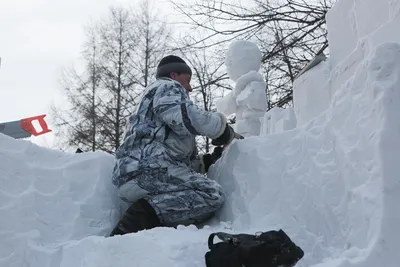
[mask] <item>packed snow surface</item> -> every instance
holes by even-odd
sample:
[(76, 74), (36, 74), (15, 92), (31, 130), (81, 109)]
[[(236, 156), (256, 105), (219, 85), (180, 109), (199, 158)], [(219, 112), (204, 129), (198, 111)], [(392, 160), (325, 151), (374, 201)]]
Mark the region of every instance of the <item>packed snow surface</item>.
[[(15, 140), (0, 134), (0, 267), (77, 267), (176, 266), (205, 266), (204, 255), (207, 250), (207, 239), (210, 232), (219, 231), (252, 233), (280, 228), (286, 231), (295, 243), (304, 249), (305, 256), (296, 267), (397, 267), (400, 260), (398, 248), (400, 217), (397, 206), (400, 201), (400, 182), (398, 167), (400, 148), (400, 37), (396, 33), (400, 24), (400, 1), (381, 0), (378, 5), (373, 0), (353, 1), (340, 0), (327, 16), (331, 54), (326, 81), (318, 82), (329, 92), (329, 101), (324, 100), (325, 106), (319, 106), (319, 114), (308, 113), (309, 119), (291, 129), (276, 130), (234, 142), (224, 153), (222, 158), (210, 170), (210, 177), (219, 181), (226, 191), (227, 198), (223, 209), (208, 225), (201, 229), (191, 226), (176, 229), (158, 228), (129, 235), (106, 238), (120, 215), (120, 204), (110, 180), (114, 157), (103, 153), (70, 154), (37, 146), (25, 140)], [(280, 128), (278, 122), (285, 117), (277, 109), (274, 129)], [(312, 73), (318, 73), (324, 66), (310, 70), (309, 79), (313, 79)], [(316, 92), (317, 88), (303, 93)]]
[(305, 124), (326, 110), (329, 106), (333, 96), (330, 90), (329, 80), (330, 78), (330, 61), (327, 60), (320, 63), (309, 71), (306, 72), (295, 80), (293, 86), (293, 100), (295, 104), (294, 109), (298, 127)]
[(63, 243), (93, 235), (105, 235), (115, 223), (119, 211), (116, 207), (116, 196), (114, 190), (109, 184), (110, 170), (112, 166), (112, 157), (101, 153), (77, 154), (70, 154), (38, 147), (30, 142), (22, 140), (18, 141), (0, 134), (0, 266), (59, 266), (52, 263), (52, 258), (57, 256), (56, 250)]

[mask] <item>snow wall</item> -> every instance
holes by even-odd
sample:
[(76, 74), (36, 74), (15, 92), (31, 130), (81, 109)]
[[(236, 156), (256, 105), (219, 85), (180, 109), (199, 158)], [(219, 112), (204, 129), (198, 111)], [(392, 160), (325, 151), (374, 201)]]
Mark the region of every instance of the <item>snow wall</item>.
[(400, 200), (400, 180), (396, 163), (400, 155), (400, 38), (397, 30), (400, 25), (400, 1), (351, 1), (341, 0), (328, 14), (328, 27), (331, 57), (299, 78), (295, 85), (300, 92), (294, 99), (298, 125), (295, 129), (261, 137), (254, 137), (234, 143), (212, 170), (212, 174), (225, 188), (229, 188), (227, 204), (219, 216), (220, 220), (232, 221), (235, 229), (250, 229), (283, 228), (306, 250), (306, 256), (300, 266), (358, 266), (366, 267), (399, 265), (400, 256), (397, 252), (396, 243), (400, 236), (397, 226), (400, 222), (400, 214), (395, 207)]
[[(112, 157), (103, 153), (70, 154), (38, 147), (28, 141), (16, 140), (0, 135), (0, 266), (46, 267), (93, 266), (99, 267), (154, 266), (204, 266), (204, 254), (207, 250), (206, 240), (209, 234), (216, 230), (251, 233), (282, 228), (305, 250), (305, 257), (295, 266), (334, 267), (358, 266), (363, 267), (398, 266), (400, 256), (397, 252), (399, 214), (395, 206), (400, 200), (400, 181), (396, 166), (400, 151), (400, 37), (397, 33), (400, 25), (400, 1), (374, 0), (351, 1), (340, 0), (327, 16), (331, 58), (324, 63), (329, 72), (326, 88), (312, 88), (303, 92), (320, 92), (326, 104), (318, 108), (319, 115), (308, 113), (294, 129), (235, 142), (224, 154), (221, 160), (210, 169), (210, 177), (219, 181), (226, 189), (227, 199), (222, 211), (210, 225), (199, 230), (192, 226), (175, 229), (159, 228), (130, 235), (105, 238), (119, 216), (119, 203), (110, 181), (110, 175), (113, 163)], [(317, 84), (311, 80), (319, 69), (311, 69), (303, 79), (311, 79), (298, 84)]]
[(78, 240), (93, 235), (106, 235), (116, 222), (119, 214), (116, 192), (110, 185), (110, 176), (113, 165), (113, 157), (104, 153), (69, 154), (59, 151), (43, 148), (24, 140), (18, 140), (0, 134), (0, 267), (51, 266), (57, 266), (59, 249), (61, 245), (72, 240)]

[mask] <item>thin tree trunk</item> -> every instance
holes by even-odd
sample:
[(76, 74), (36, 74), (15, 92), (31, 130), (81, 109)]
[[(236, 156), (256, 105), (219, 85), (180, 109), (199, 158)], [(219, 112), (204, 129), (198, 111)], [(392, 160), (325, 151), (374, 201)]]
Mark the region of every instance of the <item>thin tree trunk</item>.
[(92, 151), (95, 151), (96, 149), (96, 123), (95, 106), (96, 102), (95, 104), (96, 83), (96, 67), (95, 63), (96, 57), (96, 46), (94, 43), (93, 49), (92, 76)]
[(122, 82), (121, 80), (122, 76), (122, 48), (123, 50), (122, 35), (123, 31), (122, 26), (122, 21), (120, 21), (119, 38), (119, 49), (118, 68), (117, 89), (117, 98), (116, 117), (116, 121), (115, 128), (116, 126), (115, 143), (115, 149), (118, 149), (120, 145), (120, 136), (121, 138), (120, 128), (121, 122), (120, 124), (121, 116), (121, 96), (122, 90), (121, 86)]
[(146, 38), (145, 57), (145, 61), (144, 80), (144, 85), (146, 88), (148, 84), (149, 68), (149, 64), (150, 50), (149, 52), (150, 46), (149, 34), (150, 28), (148, 27), (150, 27), (148, 19), (148, 15), (146, 12)]

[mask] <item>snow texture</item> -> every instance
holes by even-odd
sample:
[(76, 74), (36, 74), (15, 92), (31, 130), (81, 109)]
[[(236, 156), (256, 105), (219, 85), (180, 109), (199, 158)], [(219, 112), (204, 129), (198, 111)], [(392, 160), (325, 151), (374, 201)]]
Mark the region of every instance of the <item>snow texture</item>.
[(227, 191), (227, 203), (218, 218), (223, 221), (232, 221), (234, 229), (258, 231), (267, 228), (279, 228), (286, 229), (291, 237), (306, 251), (306, 255), (300, 266), (311, 266), (323, 262), (323, 266), (398, 266), (399, 259), (396, 242), (400, 237), (400, 232), (395, 230), (400, 222), (400, 217), (395, 207), (400, 199), (400, 190), (398, 174), (395, 161), (400, 155), (400, 117), (398, 109), (400, 96), (400, 44), (389, 43), (379, 47), (359, 63), (358, 69), (353, 77), (336, 90), (332, 105), (318, 117), (307, 124), (294, 130), (261, 137), (252, 137), (232, 144), (218, 163), (211, 168), (211, 176), (219, 182)]
[(328, 108), (332, 99), (332, 93), (330, 90), (329, 80), (330, 76), (330, 61), (326, 60), (321, 62), (310, 70), (306, 72), (295, 80), (293, 86), (293, 102), (295, 103), (294, 108), (297, 125), (299, 126), (303, 125), (319, 115)]
[(294, 109), (290, 107), (287, 108), (283, 110), (285, 110), (285, 113), (283, 118), (276, 122), (275, 127), (275, 133), (279, 133), (285, 131), (290, 130), (295, 128), (297, 124), (296, 115), (295, 117)]
[(261, 136), (275, 133), (279, 133), (285, 131), (290, 130), (295, 128), (297, 124), (296, 116), (293, 108), (289, 107), (284, 109), (285, 108), (274, 107), (267, 112), (263, 117), (262, 121)]
[(25, 140), (15, 140), (7, 136), (0, 134), (0, 266), (60, 266), (51, 261), (57, 260), (57, 251), (61, 245), (72, 240), (78, 240), (93, 235), (105, 235), (116, 222), (119, 215), (118, 202), (110, 180), (113, 163), (113, 158), (103, 153), (71, 154), (39, 147)]
[[(220, 159), (210, 170), (210, 178), (217, 180), (225, 189), (227, 198), (224, 207), (214, 220), (201, 229), (191, 226), (176, 229), (158, 228), (124, 236), (104, 237), (113, 227), (119, 215), (119, 205), (110, 178), (114, 158), (103, 153), (69, 154), (39, 147), (27, 141), (13, 139), (0, 134), (0, 266), (21, 267), (80, 267), (173, 266), (184, 267), (188, 266), (203, 267), (208, 235), (215, 231), (252, 233), (282, 228), (305, 252), (305, 257), (295, 266), (302, 267), (397, 267), (400, 260), (398, 249), (400, 215), (397, 208), (400, 198), (400, 185), (398, 171), (398, 160), (400, 156), (400, 38), (396, 33), (400, 22), (400, 1), (381, 0), (378, 6), (372, 1), (353, 1), (339, 0), (328, 16), (328, 28), (332, 45), (328, 83), (331, 94), (330, 104), (318, 115), (294, 129), (282, 131), (278, 122), (284, 117), (277, 109), (274, 134), (255, 136), (233, 142)], [(345, 33), (356, 31), (355, 42)], [(308, 79), (313, 79), (316, 69), (311, 69)], [(341, 23), (346, 19), (353, 20), (353, 24)]]
[(235, 113), (236, 117), (235, 131), (244, 136), (256, 136), (260, 134), (261, 124), (261, 120), (267, 109), (267, 101), (265, 92), (266, 84), (259, 72), (261, 64), (262, 56), (261, 52), (255, 43), (243, 40), (239, 40), (231, 43), (226, 54), (225, 63), (229, 77), (236, 82), (235, 88), (216, 103), (217, 110), (227, 116)]

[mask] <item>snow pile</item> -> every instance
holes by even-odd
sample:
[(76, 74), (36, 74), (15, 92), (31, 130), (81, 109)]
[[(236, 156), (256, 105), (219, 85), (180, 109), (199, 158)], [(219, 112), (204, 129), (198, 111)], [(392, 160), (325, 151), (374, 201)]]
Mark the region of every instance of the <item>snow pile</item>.
[(106, 235), (119, 217), (115, 192), (110, 185), (110, 172), (113, 162), (113, 158), (102, 153), (78, 154), (67, 154), (63, 152), (41, 148), (27, 141), (21, 140), (17, 141), (0, 133), (0, 266), (56, 266), (52, 262), (60, 245), (71, 240), (80, 239), (92, 235)]
[(256, 136), (260, 134), (261, 124), (261, 119), (264, 115), (267, 109), (266, 88), (266, 84), (259, 71), (261, 65), (262, 55), (257, 45), (252, 42), (243, 40), (232, 42), (226, 54), (226, 58), (225, 63), (229, 77), (236, 82), (235, 88), (216, 103), (217, 109), (225, 115), (228, 116), (234, 113), (236, 116), (235, 131), (244, 136)]
[(197, 267), (205, 267), (204, 254), (208, 251), (207, 246), (207, 239), (209, 234), (211, 234), (211, 228), (199, 230), (193, 227), (178, 227), (178, 229), (168, 228), (157, 228), (146, 231), (142, 231), (133, 235), (116, 236), (111, 238), (97, 237), (91, 237), (78, 241), (70, 242), (68, 245), (64, 246), (59, 254), (59, 260), (55, 266), (66, 267), (74, 266), (107, 267), (124, 267), (128, 266), (137, 267), (157, 267), (161, 266), (184, 267), (190, 266)]
[(43, 148), (24, 140), (15, 140), (0, 133), (0, 267), (52, 267), (89, 266), (104, 267), (149, 266), (204, 267), (204, 255), (207, 250), (207, 237), (214, 230), (225, 230), (223, 224), (214, 229), (207, 226), (200, 230), (193, 226), (181, 227), (177, 229), (159, 228), (135, 234), (134, 239), (131, 235), (106, 238), (119, 219), (121, 204), (110, 179), (114, 161), (113, 157), (104, 153), (92, 153), (70, 154), (59, 151)]
[[(234, 229), (246, 229), (250, 226), (258, 230), (268, 228), (284, 228), (307, 253), (300, 266), (358, 266), (366, 267), (383, 266), (387, 267), (398, 266), (399, 258), (396, 242), (400, 237), (397, 226), (400, 222), (400, 215), (395, 207), (400, 200), (399, 176), (396, 162), (400, 155), (400, 48), (400, 37), (394, 33), (400, 24), (400, 1), (382, 1), (340, 1), (329, 14), (328, 27), (331, 44), (331, 60), (322, 63), (303, 77), (303, 83), (322, 85), (317, 88), (309, 88), (310, 92), (318, 92), (316, 97), (299, 108), (305, 110), (322, 96), (322, 105), (318, 106), (319, 116), (313, 111), (302, 117), (296, 129), (265, 137), (253, 137), (233, 144), (218, 164), (212, 167), (212, 174), (228, 191), (227, 204), (218, 218), (233, 222)], [(351, 39), (347, 44), (347, 37), (354, 33), (357, 38), (354, 45)], [(315, 78), (321, 74), (328, 79), (319, 81)]]
[(211, 174), (227, 191), (227, 202), (219, 218), (223, 221), (233, 221), (233, 229), (245, 231), (250, 229), (259, 230), (267, 228), (283, 228), (307, 252), (303, 262), (306, 267), (326, 260), (322, 266), (397, 266), (399, 261), (396, 244), (400, 237), (400, 233), (395, 230), (400, 222), (400, 217), (395, 207), (400, 200), (400, 186), (396, 161), (400, 156), (400, 90), (400, 44), (385, 44), (365, 55), (354, 76), (336, 90), (332, 103), (328, 110), (304, 126), (296, 129), (265, 137), (254, 137), (232, 144), (218, 163), (212, 167)]

